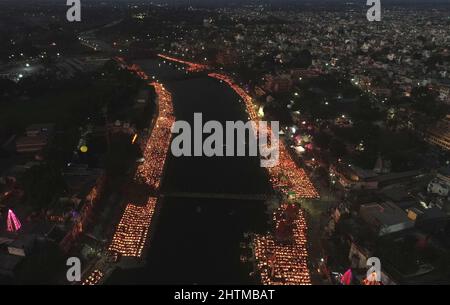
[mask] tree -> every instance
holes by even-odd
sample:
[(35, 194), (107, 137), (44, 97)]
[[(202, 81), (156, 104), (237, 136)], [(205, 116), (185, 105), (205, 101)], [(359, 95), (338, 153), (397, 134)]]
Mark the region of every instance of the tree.
[(335, 139), (332, 140), (330, 144), (330, 150), (333, 155), (338, 158), (341, 158), (347, 155), (347, 150), (345, 144), (345, 143), (340, 140), (335, 138)]
[(59, 248), (55, 243), (48, 241), (36, 241), (35, 249), (31, 255), (27, 257), (24, 261), (18, 268), (16, 279), (19, 284), (31, 284), (35, 283), (44, 284), (55, 284), (55, 279), (59, 276), (65, 273), (66, 269), (64, 258)]
[(293, 64), (298, 67), (300, 68), (304, 68), (305, 69), (310, 67), (312, 63), (312, 56), (309, 50), (302, 50), (298, 55), (293, 61)]
[(331, 140), (331, 136), (325, 133), (321, 132), (314, 137), (314, 141), (316, 145), (317, 146), (321, 149), (324, 150), (328, 150), (330, 147)]
[(11, 95), (16, 89), (16, 84), (12, 81), (8, 79), (0, 79), (0, 97), (2, 97), (4, 95)]
[(420, 87), (412, 89), (411, 96), (414, 102), (413, 106), (416, 110), (421, 112), (435, 119), (439, 119), (442, 116), (446, 114), (447, 107), (443, 104), (438, 102), (437, 99), (436, 93), (429, 90), (425, 87)]
[(279, 102), (275, 101), (271, 103), (264, 107), (264, 112), (277, 119), (281, 124), (286, 125), (290, 125), (294, 122), (292, 122), (292, 118), (289, 111), (285, 105), (282, 105), (285, 103), (281, 103)]
[(21, 180), (21, 183), (25, 193), (25, 201), (34, 209), (39, 210), (46, 209), (51, 204), (53, 200), (65, 191), (66, 186), (60, 171), (54, 164), (48, 163), (31, 167), (23, 176)]
[(122, 134), (114, 137), (111, 142), (111, 149), (107, 154), (105, 158), (105, 166), (107, 174), (115, 176), (120, 176), (125, 174), (130, 168), (133, 163), (138, 157), (140, 153), (138, 146), (131, 144), (131, 137), (128, 135)]

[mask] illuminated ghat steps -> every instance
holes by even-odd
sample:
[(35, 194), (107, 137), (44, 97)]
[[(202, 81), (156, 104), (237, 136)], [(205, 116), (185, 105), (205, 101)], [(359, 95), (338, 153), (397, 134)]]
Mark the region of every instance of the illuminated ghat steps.
[[(134, 177), (135, 181), (143, 182), (156, 193), (159, 193), (160, 186), (171, 138), (171, 127), (174, 122), (172, 99), (170, 92), (167, 91), (162, 84), (155, 82), (147, 84), (154, 87), (157, 96), (158, 106), (158, 113), (153, 127), (143, 147), (143, 156), (145, 161), (138, 167)], [(139, 205), (132, 202), (128, 203), (116, 228), (111, 242), (108, 248), (109, 252), (115, 256), (140, 259), (144, 254), (144, 249), (147, 245), (153, 216), (155, 212), (158, 199), (157, 195), (154, 197), (149, 197), (146, 205)], [(87, 285), (95, 285), (100, 283), (103, 279), (105, 272), (101, 269), (112, 270), (107, 267), (101, 268), (101, 267), (93, 270), (83, 283)], [(116, 58), (117, 62), (136, 74), (143, 80), (149, 79), (147, 75), (136, 65), (128, 66), (124, 60), (120, 58)]]
[[(295, 214), (292, 221), (293, 228), (292, 235), (292, 242), (288, 244), (283, 244), (277, 241), (274, 235), (257, 235), (253, 242), (253, 248), (257, 269), (260, 273), (262, 284), (267, 285), (307, 285), (311, 284), (311, 280), (308, 265), (307, 226), (303, 210), (299, 209)], [(287, 205), (282, 205), (274, 214), (274, 221), (279, 228), (281, 222), (279, 218), (281, 214), (287, 211)]]
[(117, 227), (110, 246), (109, 245), (109, 250), (120, 254), (126, 257), (141, 257), (143, 249), (147, 240), (147, 236), (156, 204), (157, 198), (151, 197), (146, 205), (140, 206), (132, 204), (128, 204)]
[[(256, 235), (253, 240), (252, 247), (256, 270), (261, 275), (261, 283), (265, 285), (305, 285), (312, 284), (308, 264), (307, 227), (304, 211), (293, 205), (284, 204), (272, 215), (276, 230), (280, 230), (282, 224), (289, 219), (289, 225), (292, 230), (289, 243), (281, 242), (277, 234)], [(170, 142), (170, 129), (174, 120), (171, 95), (160, 83), (152, 83), (158, 96), (159, 106), (159, 115), (154, 128), (149, 138), (144, 152), (145, 162), (137, 171), (135, 179), (143, 181), (154, 190), (159, 191), (164, 166)], [(141, 257), (146, 241), (157, 198), (152, 197), (145, 206), (140, 206), (130, 203), (127, 207), (117, 228), (111, 244), (109, 250), (122, 256), (135, 257)], [(298, 199), (303, 198), (314, 199), (320, 197), (304, 170), (296, 165), (284, 143), (280, 142), (280, 161), (278, 165), (267, 169), (273, 188)], [(266, 194), (238, 194), (214, 193), (174, 192), (159, 196), (193, 198), (236, 199), (263, 200), (268, 198)], [(211, 73), (207, 75), (226, 83), (241, 97), (246, 107), (250, 120), (258, 121), (252, 98), (228, 76), (221, 74)], [(197, 65), (166, 56), (160, 55), (161, 58), (189, 65), (191, 71), (205, 69), (201, 65)], [(95, 270), (86, 281), (95, 285), (103, 277), (102, 273)], [(139, 67), (132, 67), (136, 74), (143, 79), (149, 78)]]
[(269, 199), (270, 195), (266, 194), (245, 194), (223, 193), (206, 193), (184, 192), (169, 192), (161, 195), (161, 197), (185, 198), (211, 199), (223, 199), (234, 200), (255, 201), (263, 201)]
[[(136, 172), (134, 179), (146, 183), (153, 190), (158, 192), (160, 185), (171, 137), (171, 127), (174, 121), (173, 113), (172, 98), (170, 93), (166, 90), (162, 84), (154, 82), (149, 84), (154, 87), (158, 98), (158, 115), (144, 150), (144, 163), (139, 166)], [(147, 240), (147, 236), (158, 198), (156, 197), (150, 197), (147, 204), (143, 206), (139, 206), (132, 203), (127, 205), (113, 237), (109, 250), (126, 257), (132, 257), (141, 258)], [(139, 67), (135, 67), (135, 72), (139, 74), (140, 71), (144, 80), (147, 76), (141, 71)]]

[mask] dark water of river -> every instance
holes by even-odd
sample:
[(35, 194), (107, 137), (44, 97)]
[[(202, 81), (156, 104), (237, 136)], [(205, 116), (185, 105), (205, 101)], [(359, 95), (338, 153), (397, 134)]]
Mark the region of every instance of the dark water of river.
[[(240, 247), (240, 242), (244, 241), (243, 232), (264, 232), (267, 228), (267, 218), (263, 201), (197, 198), (171, 198), (167, 197), (161, 203), (153, 228), (151, 241), (147, 253), (147, 266), (141, 269), (115, 272), (108, 282), (112, 284), (253, 284), (256, 280), (248, 275), (253, 266), (240, 262), (240, 256), (245, 253)], [(162, 193), (180, 192), (234, 194), (258, 194), (271, 192), (264, 169), (260, 168), (259, 157), (175, 157), (169, 152)], [(172, 94), (176, 119), (193, 123), (193, 112), (202, 113), (204, 122), (210, 120), (224, 121), (248, 120), (243, 105), (239, 100), (239, 96), (225, 84), (206, 76), (185, 77), (184, 70), (180, 71), (157, 60), (148, 60), (137, 62), (149, 76), (156, 76)]]

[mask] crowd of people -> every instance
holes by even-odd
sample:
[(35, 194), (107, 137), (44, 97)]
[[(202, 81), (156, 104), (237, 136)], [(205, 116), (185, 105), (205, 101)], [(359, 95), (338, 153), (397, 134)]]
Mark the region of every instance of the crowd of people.
[[(307, 260), (308, 256), (306, 232), (307, 228), (306, 221), (302, 210), (297, 209), (294, 217), (290, 219), (292, 240), (288, 243), (281, 242), (273, 235), (262, 236), (257, 235), (254, 240), (254, 251), (257, 267), (261, 274), (262, 284), (311, 284)], [(146, 183), (155, 191), (159, 190), (160, 185), (171, 137), (171, 128), (175, 120), (173, 113), (172, 97), (162, 84), (156, 82), (150, 84), (154, 87), (158, 97), (159, 113), (144, 150), (144, 163), (140, 165), (136, 173), (135, 179)], [(124, 256), (140, 257), (146, 241), (149, 227), (156, 204), (157, 198), (152, 196), (146, 206), (139, 206), (132, 204), (127, 205), (125, 211), (113, 237), (109, 250)], [(279, 165), (268, 169), (271, 183), (275, 189), (297, 198), (317, 198), (318, 194), (303, 169), (297, 166), (283, 143), (280, 141)], [(236, 84), (228, 76), (210, 72), (209, 76), (220, 80), (228, 84), (242, 99), (246, 107), (250, 119), (258, 123), (259, 118), (255, 110), (252, 99), (241, 87)], [(287, 205), (282, 205), (274, 214), (275, 231), (280, 226), (281, 216), (287, 210)], [(204, 69), (204, 66), (186, 62), (162, 55), (158, 55), (162, 58), (188, 65), (189, 69)], [(147, 79), (145, 74), (137, 67), (132, 68), (142, 79)]]
[[(145, 182), (156, 194), (160, 186), (171, 137), (171, 127), (175, 120), (173, 114), (172, 95), (165, 89), (163, 85), (157, 82), (153, 82), (148, 85), (154, 86), (158, 101), (158, 114), (151, 132), (145, 143), (143, 156), (144, 162), (139, 165), (134, 178), (136, 181)], [(116, 228), (111, 243), (107, 249), (112, 253), (124, 257), (128, 257), (141, 258), (143, 253), (158, 198), (156, 197), (149, 197), (148, 201), (144, 206), (131, 203), (127, 205), (119, 223)], [(95, 285), (102, 279), (103, 273), (96, 268), (85, 280), (86, 285)], [(144, 80), (148, 80), (148, 76), (136, 65), (129, 66), (125, 66), (135, 73)], [(119, 63), (125, 64), (125, 62), (118, 60)]]
[(82, 282), (82, 285), (96, 285), (100, 282), (104, 275), (100, 270), (96, 269)]
[[(289, 235), (289, 241), (281, 241), (274, 235), (256, 235), (253, 241), (253, 247), (257, 269), (260, 273), (262, 283), (265, 285), (307, 285), (311, 284), (311, 280), (308, 265), (308, 256), (306, 232), (307, 228), (303, 210), (297, 208), (289, 221), (291, 228)], [(289, 205), (283, 205), (273, 213), (273, 218), (276, 230), (280, 228), (281, 223), (285, 221), (284, 213), (290, 208)]]
[[(311, 199), (320, 197), (318, 193), (304, 170), (298, 166), (292, 158), (285, 146), (283, 141), (279, 141), (279, 164), (273, 167), (268, 167), (269, 174), (272, 185), (276, 190), (288, 195), (293, 196), (297, 199), (304, 198)], [(210, 73), (209, 76), (215, 78), (228, 84), (242, 99), (245, 105), (250, 120), (254, 122), (258, 122), (259, 118), (255, 109), (251, 96), (247, 93), (229, 77), (225, 75), (216, 73)], [(257, 134), (255, 129), (254, 132)]]
[[(173, 114), (172, 95), (165, 89), (163, 85), (157, 82), (153, 82), (149, 84), (154, 87), (158, 101), (158, 114), (151, 133), (147, 141), (144, 151), (144, 162), (138, 168), (135, 175), (135, 180), (145, 182), (153, 191), (157, 192), (160, 186), (171, 138), (171, 128), (175, 120)], [(117, 227), (111, 244), (108, 250), (121, 254), (122, 256), (141, 257), (146, 240), (153, 214), (156, 206), (157, 197), (150, 197), (147, 204), (143, 206), (139, 206), (132, 203), (128, 204), (122, 217)], [(139, 68), (135, 68), (134, 70), (141, 78), (147, 76)]]
[(150, 197), (147, 204), (143, 206), (139, 206), (134, 204), (128, 204), (117, 227), (108, 250), (119, 254), (124, 257), (133, 257), (140, 258), (144, 247), (147, 240), (147, 236), (156, 205), (157, 199), (156, 197)]
[[(311, 284), (310, 274), (308, 266), (308, 262), (307, 239), (306, 235), (307, 227), (303, 211), (299, 209), (291, 223), (292, 229), (292, 242), (288, 244), (284, 244), (278, 240), (272, 235), (263, 236), (257, 235), (254, 241), (254, 251), (257, 268), (260, 272), (262, 283), (266, 285), (292, 285)], [(279, 164), (273, 167), (268, 167), (268, 172), (270, 177), (270, 181), (274, 189), (296, 199), (304, 198), (309, 199), (319, 198), (319, 194), (311, 182), (305, 171), (295, 163), (282, 141), (279, 141)], [(259, 122), (259, 118), (255, 109), (252, 98), (238, 85), (228, 76), (216, 73), (210, 73), (209, 76), (220, 80), (228, 84), (242, 99), (245, 105), (250, 119), (255, 122)], [(279, 227), (282, 218), (280, 216), (288, 206), (284, 205), (274, 213), (275, 229)]]
[(174, 122), (172, 99), (171, 94), (166, 90), (162, 84), (154, 82), (150, 84), (154, 86), (158, 99), (159, 114), (156, 120), (151, 134), (144, 150), (144, 157), (145, 161), (139, 166), (135, 176), (136, 180), (144, 182), (154, 191), (158, 191), (159, 189), (168, 151), (170, 146), (171, 136), (171, 128)]

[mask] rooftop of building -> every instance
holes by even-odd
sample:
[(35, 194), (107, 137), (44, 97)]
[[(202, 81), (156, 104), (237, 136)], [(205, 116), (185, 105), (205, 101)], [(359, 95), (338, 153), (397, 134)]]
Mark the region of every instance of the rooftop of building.
[(412, 221), (407, 217), (407, 214), (403, 210), (393, 203), (389, 202), (385, 202), (381, 203), (373, 203), (361, 205), (360, 210), (360, 214), (366, 222), (372, 225), (376, 225), (387, 226), (393, 225), (401, 223), (407, 223)]

